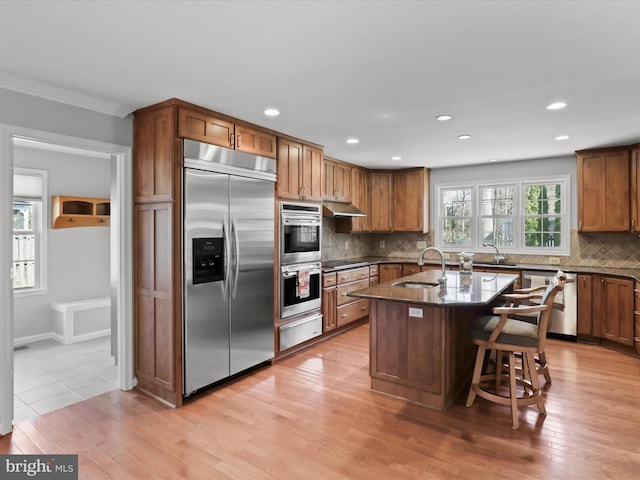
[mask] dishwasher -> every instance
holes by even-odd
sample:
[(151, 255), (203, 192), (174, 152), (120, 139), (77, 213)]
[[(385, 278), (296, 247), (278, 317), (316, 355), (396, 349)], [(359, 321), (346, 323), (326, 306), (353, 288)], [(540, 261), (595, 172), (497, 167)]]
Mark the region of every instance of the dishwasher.
[[(551, 314), (551, 323), (548, 333), (548, 337), (557, 338), (575, 341), (577, 334), (577, 297), (576, 274), (571, 273), (567, 273), (567, 278), (563, 290), (557, 294), (554, 303)], [(542, 285), (548, 285), (550, 280), (556, 275), (557, 271), (526, 270), (522, 270), (522, 288), (534, 287)]]

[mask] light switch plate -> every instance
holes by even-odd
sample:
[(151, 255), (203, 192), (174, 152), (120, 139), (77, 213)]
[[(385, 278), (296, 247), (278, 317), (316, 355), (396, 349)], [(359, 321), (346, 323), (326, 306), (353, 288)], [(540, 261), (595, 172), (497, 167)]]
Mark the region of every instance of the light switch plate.
[(560, 263), (560, 259), (557, 257), (548, 257), (548, 264), (553, 265), (559, 265)]
[(416, 248), (419, 249), (425, 249), (427, 246), (426, 241), (417, 241), (416, 244)]
[(379, 244), (380, 246), (380, 248), (385, 248), (385, 242), (384, 240), (380, 240)]
[(423, 309), (410, 307), (409, 310), (409, 315), (410, 317), (419, 318), (423, 318)]

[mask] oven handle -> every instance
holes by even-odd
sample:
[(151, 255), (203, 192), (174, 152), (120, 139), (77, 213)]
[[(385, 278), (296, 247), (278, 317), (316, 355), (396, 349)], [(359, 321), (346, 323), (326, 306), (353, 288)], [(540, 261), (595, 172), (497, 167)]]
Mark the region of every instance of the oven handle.
[[(294, 270), (283, 270), (282, 273), (282, 277), (285, 278), (289, 278), (297, 276), (297, 274), (301, 269), (296, 269)], [(311, 268), (313, 269), (309, 269), (309, 273), (312, 274), (320, 274), (322, 269), (318, 268)]]
[(282, 222), (284, 225), (299, 226), (317, 226), (321, 225), (321, 219), (317, 217), (303, 217), (299, 216), (293, 217), (284, 217), (283, 215)]

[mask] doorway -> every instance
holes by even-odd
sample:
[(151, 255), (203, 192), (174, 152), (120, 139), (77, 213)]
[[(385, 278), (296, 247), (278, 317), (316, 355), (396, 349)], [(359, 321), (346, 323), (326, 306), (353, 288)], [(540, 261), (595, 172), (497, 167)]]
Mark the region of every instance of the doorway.
[[(115, 331), (113, 349), (118, 354), (117, 371), (117, 388), (128, 390), (134, 387), (133, 361), (132, 296), (130, 292), (132, 281), (132, 243), (131, 212), (132, 208), (131, 185), (131, 148), (127, 147), (15, 127), (0, 126), (1, 135), (0, 140), (1, 151), (5, 160), (1, 164), (2, 181), (0, 199), (0, 221), (11, 221), (13, 195), (12, 176), (16, 143), (31, 142), (45, 148), (83, 152), (104, 158), (110, 165), (111, 176), (110, 197), (112, 203), (110, 237), (108, 244), (110, 259), (111, 297)], [(2, 300), (2, 311), (0, 351), (0, 435), (11, 432), (14, 407), (14, 345), (15, 329), (13, 323), (14, 316), (13, 283), (11, 279), (0, 277), (0, 296)], [(0, 235), (0, 265), (11, 270), (12, 252), (12, 231)]]

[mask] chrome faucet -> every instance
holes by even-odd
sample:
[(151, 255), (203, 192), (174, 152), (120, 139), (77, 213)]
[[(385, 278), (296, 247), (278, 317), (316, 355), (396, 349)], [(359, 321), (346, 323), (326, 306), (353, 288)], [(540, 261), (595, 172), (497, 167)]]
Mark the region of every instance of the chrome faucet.
[(492, 247), (496, 250), (496, 254), (494, 257), (494, 259), (497, 264), (501, 264), (505, 263), (506, 259), (505, 255), (500, 254), (498, 247), (494, 244), (490, 243), (483, 243), (483, 247)]
[(442, 275), (438, 282), (440, 284), (440, 288), (446, 288), (447, 279), (445, 269), (445, 256), (443, 252), (439, 249), (435, 247), (426, 247), (421, 253), (418, 260), (417, 265), (421, 266), (424, 265), (424, 257), (427, 252), (431, 251), (435, 251), (440, 255), (441, 259), (442, 271)]

